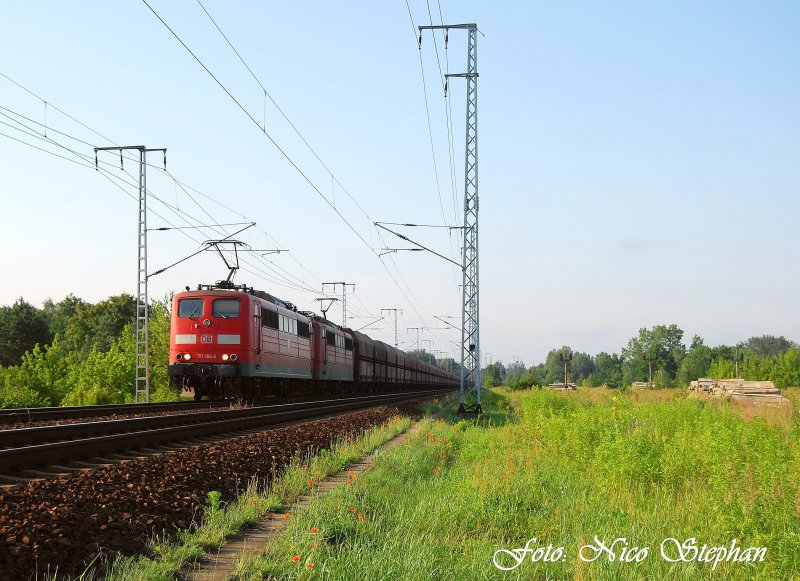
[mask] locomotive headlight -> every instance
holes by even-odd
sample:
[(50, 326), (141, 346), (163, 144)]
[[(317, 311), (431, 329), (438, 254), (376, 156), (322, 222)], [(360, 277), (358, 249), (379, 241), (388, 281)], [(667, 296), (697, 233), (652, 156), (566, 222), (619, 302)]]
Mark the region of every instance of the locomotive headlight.
[(176, 360), (181, 360), (183, 357), (184, 356), (180, 353), (176, 354)]
[(232, 354), (230, 357), (231, 361), (236, 361), (238, 358), (239, 357), (235, 354)]
[(223, 361), (228, 361), (229, 357), (229, 355), (227, 354), (223, 354), (221, 358), (222, 358)]
[(188, 353), (183, 356), (185, 360), (189, 360), (191, 359), (191, 355)]

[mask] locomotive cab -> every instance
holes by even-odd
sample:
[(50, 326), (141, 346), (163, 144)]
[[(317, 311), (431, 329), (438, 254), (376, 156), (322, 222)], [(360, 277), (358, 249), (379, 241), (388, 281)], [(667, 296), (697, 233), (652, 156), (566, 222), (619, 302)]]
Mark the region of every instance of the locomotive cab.
[(197, 399), (207, 396), (214, 399), (241, 397), (252, 399), (272, 396), (289, 397), (312, 391), (312, 336), (310, 319), (291, 304), (259, 291), (243, 286), (224, 286), (216, 285), (180, 293), (174, 296), (171, 328), (169, 374), (171, 385), (193, 395)]
[(190, 291), (177, 294), (174, 299), (170, 346), (170, 361), (168, 372), (172, 384), (182, 387), (186, 391), (193, 391), (196, 399), (206, 395), (224, 395), (223, 393), (213, 394), (214, 387), (220, 390), (227, 386), (235, 388), (240, 382), (242, 365), (247, 364), (249, 351), (253, 349), (251, 326), (252, 312), (247, 293), (224, 291)]

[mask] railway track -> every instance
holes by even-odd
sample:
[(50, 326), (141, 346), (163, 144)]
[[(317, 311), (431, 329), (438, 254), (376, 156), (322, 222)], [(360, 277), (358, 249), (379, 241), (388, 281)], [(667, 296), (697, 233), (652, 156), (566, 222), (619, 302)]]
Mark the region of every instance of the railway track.
[[(117, 420), (34, 427), (0, 431), (0, 480), (10, 483), (31, 479), (26, 473), (19, 478), (21, 472), (44, 467), (44, 472), (32, 472), (33, 477), (51, 475), (86, 468), (79, 461), (100, 457), (106, 454), (116, 455), (111, 461), (121, 461), (137, 455), (134, 451), (143, 451), (145, 455), (156, 452), (150, 447), (196, 439), (225, 435), (236, 435), (245, 431), (323, 417), (375, 406), (440, 395), (451, 390), (433, 392), (427, 391), (349, 397), (310, 402), (278, 404), (248, 408), (187, 413), (175, 415), (129, 418)], [(126, 457), (118, 454), (134, 454)]]
[(231, 401), (187, 401), (185, 402), (142, 403), (132, 404), (118, 404), (83, 406), (28, 408), (16, 408), (0, 409), (0, 425), (23, 424), (42, 421), (55, 421), (79, 418), (93, 418), (122, 415), (144, 414), (199, 409), (210, 409), (224, 407), (230, 407)]

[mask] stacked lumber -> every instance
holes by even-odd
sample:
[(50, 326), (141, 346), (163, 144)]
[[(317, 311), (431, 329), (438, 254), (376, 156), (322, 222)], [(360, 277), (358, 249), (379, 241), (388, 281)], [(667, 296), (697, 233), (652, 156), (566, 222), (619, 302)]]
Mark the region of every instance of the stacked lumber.
[(576, 384), (572, 383), (566, 383), (568, 384), (563, 383), (552, 383), (547, 386), (554, 389), (572, 390), (576, 390), (577, 388)]
[(717, 384), (717, 380), (709, 378), (698, 378), (700, 379), (691, 382), (689, 388), (689, 392), (710, 393)]
[(750, 381), (739, 379), (730, 379), (726, 380), (720, 380), (717, 385), (717, 391), (720, 392), (714, 395), (725, 396), (781, 396), (781, 391), (775, 387), (773, 381)]
[(781, 394), (781, 390), (775, 387), (773, 381), (750, 381), (742, 379), (729, 379), (717, 380), (706, 378), (701, 378), (690, 383), (689, 392), (727, 398), (735, 401), (759, 403), (782, 406), (788, 404), (788, 399)]

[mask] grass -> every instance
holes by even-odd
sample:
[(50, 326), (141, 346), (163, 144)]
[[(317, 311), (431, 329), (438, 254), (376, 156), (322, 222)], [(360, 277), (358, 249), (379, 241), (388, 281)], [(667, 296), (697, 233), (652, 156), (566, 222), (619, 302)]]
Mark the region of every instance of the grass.
[(217, 549), (225, 540), (270, 512), (287, 509), (295, 499), (311, 489), (313, 483), (341, 470), (350, 463), (369, 453), (390, 439), (409, 428), (412, 421), (405, 417), (396, 417), (385, 424), (368, 430), (362, 437), (339, 442), (333, 445), (330, 450), (322, 450), (315, 455), (297, 456), (283, 472), (266, 489), (255, 481), (234, 501), (227, 505), (220, 504), (220, 495), (210, 492), (207, 506), (201, 524), (189, 530), (179, 531), (175, 540), (157, 539), (151, 545), (153, 557), (142, 556), (117, 559), (103, 570), (97, 568), (86, 572), (81, 578), (86, 580), (104, 578), (116, 581), (157, 581), (174, 579), (180, 570), (190, 562), (202, 558), (205, 553)]
[[(621, 393), (613, 390), (581, 390), (567, 394), (541, 390), (508, 393), (501, 390), (487, 393), (484, 419), (426, 420), (402, 445), (378, 454), (375, 467), (359, 479), (320, 498), (290, 522), (286, 532), (261, 556), (242, 558), (237, 569), (238, 579), (365, 579), (376, 580), (448, 578), (475, 579), (737, 579), (791, 579), (800, 576), (800, 428), (796, 414), (788, 419), (746, 418), (734, 405), (688, 399), (678, 390)], [(669, 562), (661, 558), (659, 546), (666, 538), (697, 539), (697, 546), (728, 546), (735, 537), (740, 547), (767, 547), (764, 563), (733, 563)], [(594, 537), (609, 543), (621, 537), (629, 547), (649, 547), (649, 554), (641, 563), (610, 562), (605, 555), (590, 563), (577, 558), (580, 546), (594, 543)], [(496, 550), (520, 548), (535, 536), (531, 547), (563, 547), (563, 558), (555, 562), (531, 562), (530, 556), (513, 571), (501, 572), (491, 563)]]

